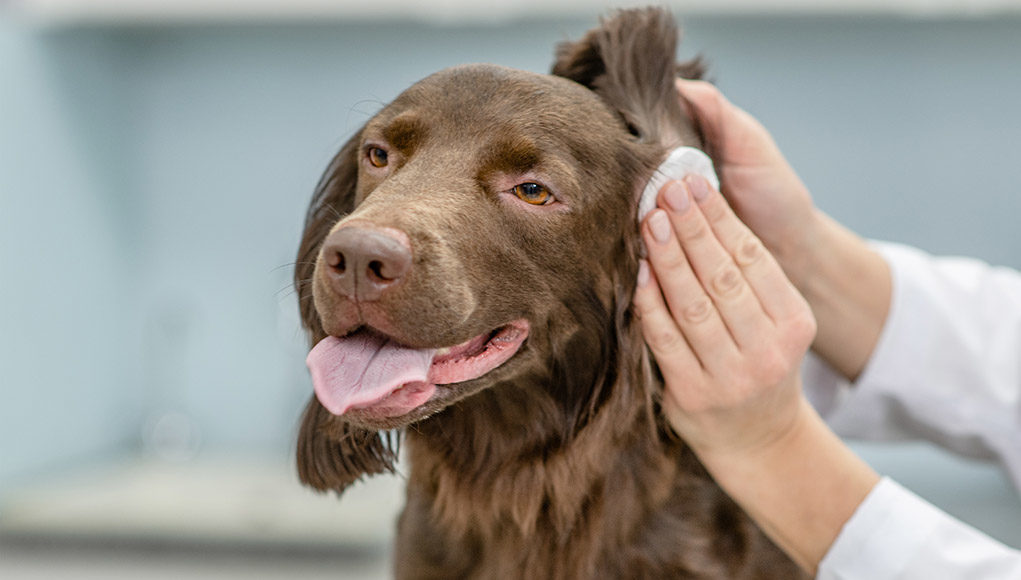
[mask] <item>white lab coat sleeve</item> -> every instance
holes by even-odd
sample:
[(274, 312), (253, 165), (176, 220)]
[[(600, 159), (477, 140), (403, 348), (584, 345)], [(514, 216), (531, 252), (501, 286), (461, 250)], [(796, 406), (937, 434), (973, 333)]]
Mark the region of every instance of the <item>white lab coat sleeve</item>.
[(969, 457), (996, 459), (1004, 465), (1017, 487), (1021, 490), (1021, 273), (1005, 268), (996, 268), (975, 260), (959, 258), (936, 258), (906, 246), (875, 242), (872, 246), (882, 254), (892, 270), (893, 294), (889, 315), (876, 347), (860, 378), (851, 385), (813, 355), (808, 357), (803, 368), (807, 396), (835, 432), (845, 437), (871, 440), (925, 439)]
[(1021, 552), (1011, 549), (971, 527), (956, 520), (887, 478), (883, 478), (870, 493), (842, 529), (836, 540), (821, 562), (817, 574), (817, 580), (974, 580), (978, 579), (1021, 580)]

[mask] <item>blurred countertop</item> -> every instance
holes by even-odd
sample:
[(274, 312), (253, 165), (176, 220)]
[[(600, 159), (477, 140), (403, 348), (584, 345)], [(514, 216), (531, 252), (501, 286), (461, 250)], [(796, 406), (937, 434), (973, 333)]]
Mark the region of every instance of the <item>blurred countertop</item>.
[(208, 457), (184, 462), (137, 459), (125, 459), (12, 488), (0, 498), (0, 541), (58, 540), (72, 544), (177, 545), (300, 552), (381, 551), (388, 549), (403, 499), (403, 482), (396, 476), (373, 478), (350, 487), (340, 501), (333, 495), (318, 494), (302, 486), (288, 461), (258, 458)]

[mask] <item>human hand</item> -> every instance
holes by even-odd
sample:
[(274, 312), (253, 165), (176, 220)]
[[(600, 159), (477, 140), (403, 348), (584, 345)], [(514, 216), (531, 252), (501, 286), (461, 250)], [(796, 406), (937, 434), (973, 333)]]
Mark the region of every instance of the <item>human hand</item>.
[(779, 439), (796, 426), (803, 401), (799, 372), (800, 363), (815, 334), (815, 321), (807, 303), (787, 279), (778, 264), (746, 226), (739, 221), (722, 196), (701, 177), (690, 176), (683, 182), (669, 181), (659, 192), (659, 207), (645, 219), (642, 229), (650, 262), (642, 262), (634, 301), (646, 340), (665, 378), (663, 409), (671, 425), (699, 455), (749, 453)]
[(659, 209), (649, 213), (641, 228), (650, 261), (641, 263), (634, 305), (646, 340), (666, 380), (661, 408), (673, 428), (686, 441), (721, 488), (744, 509), (767, 535), (813, 577), (837, 535), (880, 478), (830, 431), (802, 394), (799, 365), (816, 332), (816, 321), (806, 301), (794, 288), (774, 258), (703, 178), (690, 176), (683, 182), (670, 181), (659, 191)]
[(722, 190), (734, 211), (763, 242), (783, 268), (785, 273), (811, 305), (819, 330), (813, 349), (838, 372), (852, 381), (859, 376), (872, 354), (886, 320), (892, 293), (890, 273), (884, 259), (857, 236), (815, 208), (810, 195), (763, 126), (746, 112), (733, 105), (711, 84), (700, 81), (678, 80), (676, 86), (682, 97), (682, 103), (701, 124), (708, 146), (712, 150)]
[(754, 232), (777, 258), (789, 275), (798, 278), (809, 273), (816, 218), (816, 212), (809, 192), (788, 163), (767, 130), (751, 115), (729, 102), (716, 87), (707, 82), (678, 79), (676, 85), (682, 97), (682, 103), (700, 123), (709, 148), (713, 151), (716, 170), (721, 182), (721, 189), (736, 213)]

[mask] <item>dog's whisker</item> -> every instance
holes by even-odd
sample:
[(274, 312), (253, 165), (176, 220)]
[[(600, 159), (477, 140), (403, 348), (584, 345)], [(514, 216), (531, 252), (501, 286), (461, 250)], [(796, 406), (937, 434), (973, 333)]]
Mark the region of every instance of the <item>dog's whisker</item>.
[[(348, 109), (349, 113), (357, 113), (363, 115), (367, 118), (372, 116), (380, 109), (387, 104), (378, 97), (362, 99), (356, 102)], [(358, 109), (362, 106), (368, 104), (375, 105), (375, 110), (368, 112)]]
[[(353, 114), (357, 114), (366, 119), (370, 118), (377, 111), (383, 107), (386, 104), (378, 98), (372, 99), (363, 99), (358, 101), (348, 108), (345, 121), (345, 125), (349, 127), (351, 126), (351, 118)], [(368, 112), (357, 109), (366, 104), (371, 104), (376, 106), (376, 111)]]
[(290, 262), (288, 263), (282, 264), (270, 269), (269, 273), (274, 273), (280, 270), (287, 268), (292, 268), (301, 262)]
[(274, 295), (277, 301), (281, 302), (289, 298), (297, 293), (295, 289), (292, 286), (288, 285), (276, 291)]
[(325, 208), (326, 209), (332, 212), (337, 219), (338, 221), (344, 217), (344, 214), (341, 212), (336, 208), (331, 205), (326, 205)]

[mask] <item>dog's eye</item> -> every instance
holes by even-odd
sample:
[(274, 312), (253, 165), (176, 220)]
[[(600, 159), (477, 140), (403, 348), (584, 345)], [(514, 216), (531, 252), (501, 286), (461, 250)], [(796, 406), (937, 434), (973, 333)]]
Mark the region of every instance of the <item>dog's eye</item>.
[(381, 168), (387, 166), (388, 162), (388, 154), (384, 149), (377, 147), (370, 147), (367, 154), (369, 161), (374, 167)]
[(537, 205), (545, 205), (553, 201), (553, 197), (546, 187), (540, 184), (532, 182), (527, 182), (515, 186), (512, 191), (520, 199), (530, 204)]

